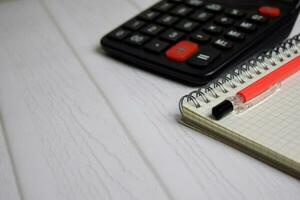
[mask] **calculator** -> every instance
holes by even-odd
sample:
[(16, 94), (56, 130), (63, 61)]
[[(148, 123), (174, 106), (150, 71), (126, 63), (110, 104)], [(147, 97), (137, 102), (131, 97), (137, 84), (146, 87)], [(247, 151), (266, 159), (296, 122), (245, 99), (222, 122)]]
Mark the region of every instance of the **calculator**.
[(264, 49), (272, 47), (287, 37), (292, 29), (299, 12), (299, 1), (287, 0), (217, 0), (213, 1), (199, 0), (163, 0), (142, 12), (115, 29), (101, 39), (101, 44), (103, 48), (109, 55), (133, 65), (190, 85), (200, 86), (209, 82), (225, 70), (233, 68), (239, 63), (254, 54)]

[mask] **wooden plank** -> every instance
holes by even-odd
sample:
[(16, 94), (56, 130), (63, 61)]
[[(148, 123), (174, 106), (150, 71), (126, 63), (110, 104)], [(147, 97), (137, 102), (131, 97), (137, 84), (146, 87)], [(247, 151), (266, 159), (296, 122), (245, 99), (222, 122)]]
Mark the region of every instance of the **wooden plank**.
[[(101, 50), (97, 51), (99, 38), (107, 32), (144, 8), (135, 7), (126, 13), (121, 6), (114, 6), (124, 1), (111, 1), (55, 0), (51, 1), (44, 1), (49, 12), (66, 37), (68, 42), (75, 52), (82, 60), (90, 74), (95, 80), (118, 114), (123, 123), (127, 125), (128, 129), (155, 169), (175, 199), (197, 199), (201, 198), (208, 199), (296, 199), (300, 194), (300, 184), (294, 179), (268, 166), (205, 136), (196, 134), (191, 130), (179, 125), (176, 120), (178, 113), (177, 103), (180, 96), (195, 88), (186, 87), (153, 75), (106, 57)], [(135, 1), (139, 5), (143, 5), (144, 1)], [(147, 7), (150, 1), (146, 0), (145, 7)], [(112, 11), (119, 14), (111, 14)]]
[(20, 200), (20, 194), (17, 185), (16, 176), (15, 178), (14, 170), (7, 145), (6, 140), (5, 142), (5, 137), (3, 129), (1, 123), (0, 124), (0, 199), (7, 200)]
[(69, 49), (62, 37), (37, 1), (16, 1), (0, 5), (0, 60), (1, 64), (0, 73), (0, 108), (8, 139), (25, 199), (36, 200), (70, 199), (74, 200), (91, 199), (111, 200), (130, 199), (169, 199), (168, 195), (163, 189), (163, 185), (151, 168), (146, 165), (144, 159), (132, 140), (126, 129), (118, 120), (99, 90), (95, 86), (82, 68), (80, 59)]
[(139, 10), (143, 10), (153, 5), (157, 2), (159, 1), (156, 0), (126, 0), (136, 8)]
[(291, 37), (295, 35), (300, 33), (300, 16), (299, 16), (295, 26), (294, 27), (290, 35), (290, 37)]

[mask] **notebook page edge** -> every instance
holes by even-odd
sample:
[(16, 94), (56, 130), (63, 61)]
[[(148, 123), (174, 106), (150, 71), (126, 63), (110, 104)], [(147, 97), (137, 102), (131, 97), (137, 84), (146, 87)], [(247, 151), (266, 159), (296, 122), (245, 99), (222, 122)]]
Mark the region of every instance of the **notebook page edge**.
[(185, 105), (183, 108), (183, 113), (181, 123), (193, 129), (220, 141), (239, 150), (268, 164), (297, 178), (300, 179), (300, 163), (297, 162), (285, 156), (251, 140), (222, 126), (218, 124), (206, 117), (199, 114), (189, 107)]

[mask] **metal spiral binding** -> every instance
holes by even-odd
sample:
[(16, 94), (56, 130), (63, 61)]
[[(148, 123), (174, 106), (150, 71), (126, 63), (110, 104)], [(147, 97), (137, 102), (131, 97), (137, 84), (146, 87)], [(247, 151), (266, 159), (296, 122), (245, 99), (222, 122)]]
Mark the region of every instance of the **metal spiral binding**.
[(236, 80), (239, 84), (243, 84), (247, 82), (247, 78), (249, 80), (260, 74), (264, 71), (269, 71), (271, 67), (275, 66), (296, 54), (300, 54), (300, 33), (292, 38), (287, 40), (270, 50), (264, 52), (255, 58), (250, 60), (236, 69), (231, 73), (229, 73), (222, 78), (218, 80), (214, 83), (205, 88), (200, 88), (194, 91), (189, 94), (182, 97), (179, 102), (179, 107), (181, 114), (183, 110), (183, 106), (184, 102), (191, 102), (196, 108), (200, 108), (202, 104), (206, 104), (210, 102), (212, 98), (217, 98), (226, 93), (231, 89), (238, 87), (238, 86), (235, 82)]

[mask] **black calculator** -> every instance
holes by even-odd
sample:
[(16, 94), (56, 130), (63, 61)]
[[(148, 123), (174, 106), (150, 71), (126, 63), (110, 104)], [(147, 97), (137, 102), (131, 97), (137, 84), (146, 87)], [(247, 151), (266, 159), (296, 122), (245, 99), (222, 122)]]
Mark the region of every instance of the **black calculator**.
[(192, 85), (203, 85), (215, 78), (226, 69), (232, 68), (239, 63), (247, 58), (257, 52), (275, 45), (286, 38), (292, 29), (299, 12), (299, 1), (287, 0), (217, 0), (213, 1), (199, 0), (164, 0), (159, 2), (126, 22), (102, 38), (101, 44), (105, 51), (114, 57), (134, 65), (182, 82)]

